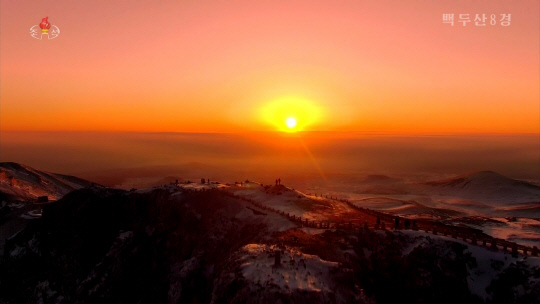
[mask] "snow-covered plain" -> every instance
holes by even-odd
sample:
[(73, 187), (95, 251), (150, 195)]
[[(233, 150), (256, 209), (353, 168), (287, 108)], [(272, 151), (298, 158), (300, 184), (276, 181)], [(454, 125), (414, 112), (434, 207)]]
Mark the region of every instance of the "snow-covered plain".
[(442, 221), (446, 223), (480, 229), (492, 236), (527, 245), (540, 247), (540, 187), (534, 184), (508, 178), (491, 171), (483, 171), (447, 179), (424, 182), (389, 177), (384, 179), (379, 178), (375, 180), (366, 178), (359, 184), (347, 186), (342, 185), (338, 188), (330, 184), (325, 188), (318, 188), (319, 193), (331, 193), (339, 197), (348, 199), (357, 206), (412, 218), (425, 218)]

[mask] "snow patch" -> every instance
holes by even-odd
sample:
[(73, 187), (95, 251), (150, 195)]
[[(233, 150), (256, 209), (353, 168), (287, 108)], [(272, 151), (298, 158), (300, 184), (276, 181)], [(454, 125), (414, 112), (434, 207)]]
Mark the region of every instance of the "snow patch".
[(275, 258), (275, 250), (279, 250), (277, 247), (258, 244), (250, 244), (243, 247), (241, 250), (244, 255), (240, 259), (242, 274), (246, 280), (258, 286), (277, 286), (282, 289), (291, 290), (299, 289), (320, 292), (320, 291), (331, 292), (330, 285), (330, 274), (332, 268), (338, 268), (338, 263), (321, 260), (318, 256), (305, 254), (293, 248), (287, 247), (281, 250), (281, 262), (279, 266), (274, 266)]

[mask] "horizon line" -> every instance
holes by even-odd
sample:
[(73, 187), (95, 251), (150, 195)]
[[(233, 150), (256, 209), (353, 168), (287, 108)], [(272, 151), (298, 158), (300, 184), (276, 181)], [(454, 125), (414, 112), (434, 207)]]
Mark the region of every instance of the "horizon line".
[(540, 135), (540, 130), (537, 132), (454, 132), (403, 132), (381, 131), (368, 131), (354, 130), (350, 131), (336, 130), (314, 130), (291, 132), (286, 132), (271, 130), (230, 131), (225, 131), (221, 132), (217, 131), (156, 131), (102, 130), (0, 130), (0, 133), (85, 133), (108, 134), (154, 134), (171, 135), (176, 134), (209, 135), (235, 135), (268, 133), (272, 133), (278, 135), (291, 136), (305, 134), (347, 134), (370, 135), (420, 136), (455, 136), (472, 135), (470, 136), (487, 135), (513, 136), (517, 135), (524, 136)]

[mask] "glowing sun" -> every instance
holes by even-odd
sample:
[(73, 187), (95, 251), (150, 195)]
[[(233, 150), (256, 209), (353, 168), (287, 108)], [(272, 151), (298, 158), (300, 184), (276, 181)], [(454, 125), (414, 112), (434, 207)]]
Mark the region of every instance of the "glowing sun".
[(260, 112), (262, 120), (271, 126), (280, 131), (289, 133), (305, 131), (314, 125), (321, 122), (323, 115), (322, 109), (313, 102), (304, 98), (292, 96), (286, 96), (277, 98), (261, 107)]
[(293, 117), (289, 117), (288, 119), (287, 117), (286, 123), (287, 127), (291, 129), (293, 129), (297, 124), (297, 122), (295, 118)]

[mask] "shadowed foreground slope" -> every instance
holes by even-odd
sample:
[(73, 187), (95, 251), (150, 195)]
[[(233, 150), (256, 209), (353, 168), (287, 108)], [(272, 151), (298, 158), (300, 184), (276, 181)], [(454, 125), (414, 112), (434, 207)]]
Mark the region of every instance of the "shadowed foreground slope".
[[(297, 227), (286, 218), (225, 194), (220, 190), (196, 191), (170, 186), (152, 190), (129, 191), (101, 188), (87, 188), (75, 191), (44, 208), (43, 217), (33, 221), (22, 231), (7, 241), (4, 256), (0, 262), (0, 302), (5, 303), (234, 303), (395, 303), (401, 301), (423, 303), (473, 303), (478, 302), (533, 303), (538, 300), (539, 280), (538, 259), (514, 258), (501, 252), (495, 253), (441, 237), (433, 237), (417, 232), (392, 232), (337, 229), (328, 230)], [(280, 252), (279, 265), (275, 265), (276, 251)]]

